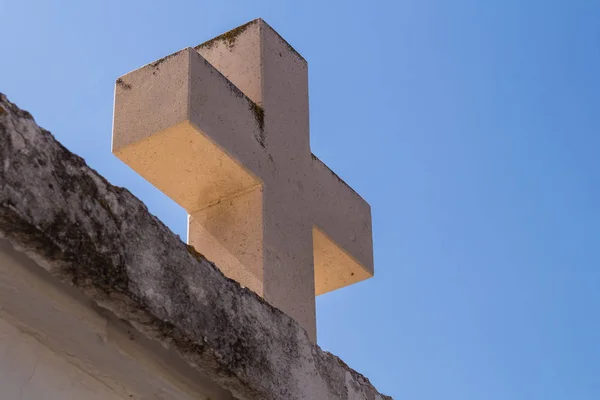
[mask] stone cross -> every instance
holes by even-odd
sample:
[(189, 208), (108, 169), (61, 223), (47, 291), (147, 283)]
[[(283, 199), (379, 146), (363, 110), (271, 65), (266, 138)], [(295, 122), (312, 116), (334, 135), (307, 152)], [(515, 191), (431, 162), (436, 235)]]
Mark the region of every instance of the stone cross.
[(218, 266), (226, 275), (252, 290), (299, 322), (316, 341), (315, 296), (371, 277), (373, 273), (371, 218), (369, 205), (311, 152), (309, 138), (308, 74), (306, 61), (263, 20), (258, 19), (193, 48), (187, 48), (123, 76), (116, 83), (112, 148), (114, 154), (188, 211), (188, 242)]

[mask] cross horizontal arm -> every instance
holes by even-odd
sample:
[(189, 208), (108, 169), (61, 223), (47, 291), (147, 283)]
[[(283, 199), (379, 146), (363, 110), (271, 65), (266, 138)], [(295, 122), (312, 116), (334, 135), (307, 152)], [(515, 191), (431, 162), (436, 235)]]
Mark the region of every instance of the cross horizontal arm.
[(115, 111), (113, 133), (113, 152), (145, 178), (187, 210), (191, 212), (260, 184), (260, 168), (267, 155), (261, 143), (264, 116), (261, 108), (251, 101), (218, 71), (192, 48), (188, 48), (127, 74), (117, 81), (115, 99)]
[(315, 194), (313, 207), (315, 226), (313, 230), (314, 261), (315, 271), (315, 290), (317, 295), (325, 293), (372, 277), (374, 272), (373, 263), (371, 214), (369, 204), (352, 189), (317, 157), (312, 155), (312, 177), (314, 181)]

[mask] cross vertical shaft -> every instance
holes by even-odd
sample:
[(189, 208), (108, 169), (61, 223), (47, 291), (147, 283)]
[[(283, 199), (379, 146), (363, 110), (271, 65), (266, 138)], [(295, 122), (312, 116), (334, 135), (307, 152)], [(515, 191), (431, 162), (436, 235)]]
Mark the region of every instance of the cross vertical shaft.
[[(203, 215), (227, 208), (248, 210), (232, 221), (237, 238), (231, 238), (226, 242), (235, 244), (228, 249), (240, 259), (252, 254), (252, 269), (257, 277), (262, 277), (262, 296), (272, 304), (276, 304), (306, 327), (312, 338), (316, 335), (314, 324), (315, 315), (312, 234), (312, 223), (309, 215), (307, 194), (302, 184), (307, 179), (306, 175), (311, 163), (309, 139), (308, 100), (308, 74), (306, 61), (289, 46), (278, 34), (262, 21), (239, 27), (228, 40), (215, 40), (196, 47), (197, 51), (262, 109), (263, 119), (259, 141), (266, 155), (267, 167), (261, 177), (263, 182), (261, 188), (244, 194), (228, 204), (220, 205), (201, 211)], [(189, 227), (189, 242), (203, 249), (206, 240), (211, 240), (203, 226), (205, 218), (198, 224), (197, 214), (192, 214)], [(262, 247), (256, 246), (261, 240), (250, 230), (256, 228), (254, 224), (246, 222), (248, 212), (262, 218)], [(214, 260), (218, 265), (226, 260)], [(241, 227), (249, 232), (240, 232)], [(224, 258), (229, 258), (229, 254), (223, 254)]]

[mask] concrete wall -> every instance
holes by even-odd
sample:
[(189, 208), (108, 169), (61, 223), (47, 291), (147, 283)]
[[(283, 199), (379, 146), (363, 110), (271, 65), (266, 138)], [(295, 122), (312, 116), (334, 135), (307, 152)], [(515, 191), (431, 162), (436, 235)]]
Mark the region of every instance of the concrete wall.
[(46, 274), (38, 263), (12, 246), (5, 239), (0, 239), (0, 400), (143, 400), (233, 400), (231, 394), (194, 370), (172, 351), (156, 343), (143, 338), (135, 328), (96, 307), (77, 291)]
[(123, 399), (108, 387), (52, 351), (28, 333), (21, 330), (10, 322), (0, 317), (0, 399), (5, 400), (106, 400), (119, 400)]
[(0, 206), (0, 244), (0, 316), (16, 318), (20, 330), (26, 329), (40, 342), (110, 388), (122, 398), (133, 400), (233, 400), (388, 400), (392, 398), (380, 394), (366, 378), (314, 344), (299, 324), (252, 292), (224, 276), (216, 266), (188, 247), (128, 191), (111, 185), (37, 125), (30, 114), (11, 103), (0, 92)]

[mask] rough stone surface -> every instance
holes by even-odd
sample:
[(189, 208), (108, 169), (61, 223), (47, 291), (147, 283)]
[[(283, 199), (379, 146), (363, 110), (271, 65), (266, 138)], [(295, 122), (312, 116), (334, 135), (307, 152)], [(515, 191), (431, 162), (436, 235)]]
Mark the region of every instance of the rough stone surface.
[(305, 331), (292, 319), (224, 275), (201, 255), (188, 247), (127, 190), (113, 186), (86, 165), (83, 159), (69, 152), (47, 131), (37, 126), (31, 115), (17, 107), (0, 94), (0, 234), (34, 258), (52, 275), (75, 286), (99, 305), (132, 324), (146, 336), (176, 350), (193, 366), (205, 373), (241, 400), (272, 399), (341, 399), (364, 400), (391, 399), (378, 393), (367, 379), (344, 364), (341, 360), (311, 343)]

